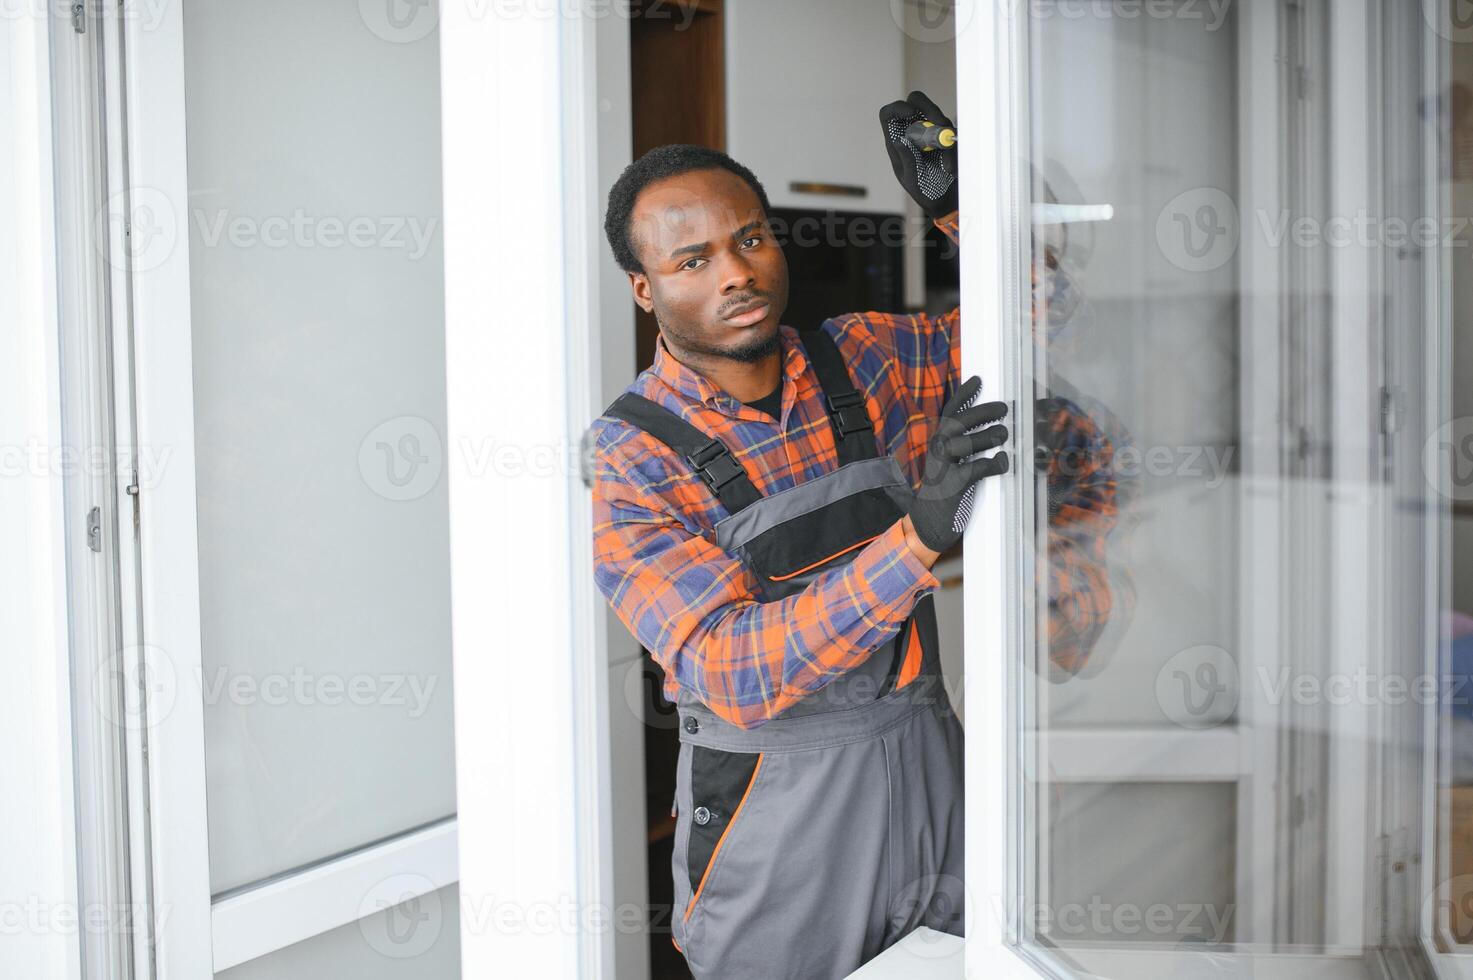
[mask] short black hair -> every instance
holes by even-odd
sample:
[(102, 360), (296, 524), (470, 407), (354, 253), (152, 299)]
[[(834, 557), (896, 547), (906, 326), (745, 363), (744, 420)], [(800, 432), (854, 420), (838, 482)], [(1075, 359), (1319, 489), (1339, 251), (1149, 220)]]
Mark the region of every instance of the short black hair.
[(666, 144), (650, 150), (625, 168), (610, 190), (604, 223), (605, 232), (616, 262), (626, 272), (644, 272), (635, 250), (630, 231), (630, 221), (636, 198), (645, 187), (658, 180), (698, 170), (724, 169), (740, 177), (756, 193), (765, 215), (770, 215), (770, 204), (762, 184), (750, 170), (721, 151), (692, 144)]

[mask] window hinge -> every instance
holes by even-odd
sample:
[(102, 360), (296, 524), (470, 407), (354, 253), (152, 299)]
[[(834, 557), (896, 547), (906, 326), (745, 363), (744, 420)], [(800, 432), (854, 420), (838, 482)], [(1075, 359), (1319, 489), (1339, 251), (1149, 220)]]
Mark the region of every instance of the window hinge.
[(80, 34), (85, 32), (85, 7), (83, 3), (79, 2), (74, 2), (71, 6), (71, 21), (74, 32)]
[(101, 552), (102, 548), (101, 533), (101, 522), (100, 507), (95, 506), (90, 509), (87, 518), (87, 543), (89, 548), (95, 552)]
[(138, 471), (136, 465), (132, 468), (131, 481), (125, 488), (125, 492), (132, 498), (132, 507), (133, 525), (135, 536), (140, 525), (141, 517), (140, 488)]

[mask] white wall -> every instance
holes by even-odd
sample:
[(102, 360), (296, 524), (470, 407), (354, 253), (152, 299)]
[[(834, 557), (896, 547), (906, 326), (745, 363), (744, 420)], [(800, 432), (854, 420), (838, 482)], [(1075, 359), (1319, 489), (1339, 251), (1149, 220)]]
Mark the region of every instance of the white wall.
[[(902, 35), (887, 3), (855, 3), (850, 0), (740, 0), (725, 6), (727, 125), (727, 152), (757, 174), (775, 207), (827, 208), (890, 213), (902, 213), (907, 197), (894, 178), (878, 124), (879, 107), (903, 96)], [(864, 198), (793, 193), (788, 189), (791, 181), (813, 181), (863, 186)]]

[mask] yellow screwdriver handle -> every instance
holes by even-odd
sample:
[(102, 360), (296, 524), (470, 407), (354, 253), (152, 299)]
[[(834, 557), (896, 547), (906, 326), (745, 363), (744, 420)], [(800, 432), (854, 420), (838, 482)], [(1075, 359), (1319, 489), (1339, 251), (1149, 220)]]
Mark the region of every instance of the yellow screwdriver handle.
[(955, 145), (957, 139), (955, 130), (949, 127), (937, 128), (937, 124), (926, 120), (918, 120), (907, 127), (906, 137), (923, 152), (931, 152), (938, 147), (949, 148)]

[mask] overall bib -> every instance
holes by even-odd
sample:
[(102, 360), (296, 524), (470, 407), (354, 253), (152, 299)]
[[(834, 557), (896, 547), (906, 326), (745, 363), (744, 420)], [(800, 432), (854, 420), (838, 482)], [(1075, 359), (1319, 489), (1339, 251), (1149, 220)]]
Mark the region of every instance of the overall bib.
[[(963, 909), (963, 829), (962, 732), (942, 684), (933, 600), (923, 595), (899, 633), (850, 670), (753, 730), (732, 725), (683, 692), (677, 697), (680, 741), (675, 804), (673, 937), (697, 980), (817, 980), (843, 977), (920, 925), (960, 935)], [(668, 410), (634, 393), (625, 393), (604, 413), (642, 428), (683, 456), (719, 497), (729, 514), (715, 525), (717, 543), (756, 575), (765, 602), (800, 592), (818, 575), (846, 564), (863, 545), (905, 516), (913, 491), (897, 460), (879, 454), (872, 424), (832, 338), (820, 329), (800, 332), (829, 408), (840, 465), (832, 472), (770, 496), (762, 496), (725, 446)]]

